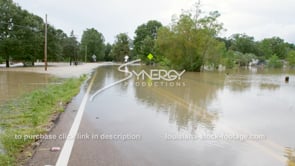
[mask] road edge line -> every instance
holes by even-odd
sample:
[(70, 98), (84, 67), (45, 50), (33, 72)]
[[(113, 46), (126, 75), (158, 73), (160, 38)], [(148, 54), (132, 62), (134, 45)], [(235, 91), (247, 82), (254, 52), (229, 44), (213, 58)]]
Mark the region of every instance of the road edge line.
[(64, 166), (68, 165), (68, 164), (72, 150), (79, 127), (85, 110), (86, 104), (88, 100), (89, 94), (92, 87), (95, 79), (96, 77), (96, 73), (95, 73), (88, 87), (85, 95), (84, 96), (77, 113), (75, 118), (68, 135), (66, 140), (59, 155), (58, 159), (56, 163), (56, 166)]

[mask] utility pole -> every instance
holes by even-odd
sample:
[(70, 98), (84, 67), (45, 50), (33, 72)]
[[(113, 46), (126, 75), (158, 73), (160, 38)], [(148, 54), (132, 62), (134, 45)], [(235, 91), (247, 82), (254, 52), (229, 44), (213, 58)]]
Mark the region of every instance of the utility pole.
[(45, 41), (44, 46), (44, 59), (45, 67), (45, 71), (47, 71), (47, 13), (45, 16), (45, 32), (44, 36), (45, 34), (44, 38), (45, 36), (45, 40), (44, 43)]
[(84, 59), (86, 64), (87, 60), (87, 44), (85, 47), (85, 58)]

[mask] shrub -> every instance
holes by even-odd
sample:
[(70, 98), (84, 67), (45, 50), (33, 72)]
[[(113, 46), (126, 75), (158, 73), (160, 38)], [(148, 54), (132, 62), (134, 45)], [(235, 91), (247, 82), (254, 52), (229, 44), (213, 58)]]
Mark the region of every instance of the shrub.
[(4, 60), (0, 55), (0, 63), (1, 65), (4, 61)]
[(283, 64), (277, 55), (273, 55), (269, 58), (268, 67), (273, 68), (280, 68), (284, 65)]
[(287, 60), (290, 67), (295, 67), (295, 51), (293, 50), (289, 52), (287, 56)]

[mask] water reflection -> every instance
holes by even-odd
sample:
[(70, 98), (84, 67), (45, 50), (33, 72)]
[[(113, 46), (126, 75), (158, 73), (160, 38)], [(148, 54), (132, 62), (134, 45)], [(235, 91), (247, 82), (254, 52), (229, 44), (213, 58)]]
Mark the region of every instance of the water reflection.
[[(144, 139), (139, 142), (123, 143), (117, 146), (133, 161), (144, 160), (154, 165), (248, 165), (285, 165), (288, 157), (288, 166), (294, 163), (294, 152), (287, 151), (283, 157), (283, 148), (274, 148), (273, 145), (294, 147), (295, 132), (294, 123), (294, 84), (284, 84), (284, 74), (262, 73), (258, 70), (249, 72), (243, 71), (232, 73), (216, 72), (194, 73), (186, 72), (179, 82), (185, 82), (179, 86), (168, 86), (164, 83), (156, 86), (141, 86), (143, 82), (154, 85), (156, 81), (150, 79), (138, 80), (134, 77), (130, 80), (111, 88), (98, 96), (93, 103), (89, 103), (87, 112), (93, 120), (94, 126), (105, 132), (118, 133), (139, 133)], [(265, 135), (272, 146), (262, 141), (247, 142), (224, 140), (205, 141), (201, 140), (193, 141), (168, 141), (163, 139), (163, 134), (179, 135), (184, 134), (195, 135), (205, 133), (213, 134), (245, 134), (250, 136), (254, 134)], [(93, 92), (106, 85), (125, 77), (124, 73), (118, 72), (116, 67), (104, 67), (97, 70), (98, 74)], [(129, 71), (135, 70), (139, 71), (143, 69), (147, 70), (151, 68), (139, 66), (135, 67), (128, 67)], [(149, 165), (147, 164), (134, 164), (138, 165)], [(212, 157), (216, 161), (214, 164)], [(92, 118), (99, 117), (99, 119)]]
[(229, 90), (236, 91), (240, 91), (240, 92), (248, 90), (254, 87), (259, 87), (260, 89), (275, 90), (276, 90), (282, 86), (294, 86), (295, 84), (294, 79), (292, 80), (288, 83), (285, 82), (285, 76), (288, 75), (295, 75), (294, 71), (287, 71), (283, 72), (279, 70), (258, 70), (254, 72), (250, 70), (242, 70), (238, 72), (237, 71), (233, 72), (229, 72), (226, 74), (225, 81), (225, 85), (231, 89)]
[(157, 111), (163, 112), (167, 114), (169, 118), (169, 123), (176, 123), (178, 127), (178, 130), (182, 129), (191, 130), (191, 133), (195, 133), (199, 125), (208, 129), (214, 129), (214, 123), (218, 118), (218, 112), (215, 110), (207, 108), (210, 103), (216, 96), (216, 91), (221, 87), (217, 86), (209, 87), (208, 85), (201, 83), (195, 82), (185, 78), (190, 78), (185, 76), (183, 78), (185, 81), (185, 87), (154, 87), (156, 86), (146, 87), (136, 86), (136, 83), (133, 84), (135, 91), (135, 95), (139, 101), (149, 106), (155, 107)]
[[(115, 66), (111, 65), (109, 66), (105, 66), (98, 68), (94, 74), (96, 75), (95, 84), (93, 84), (91, 91), (92, 94), (96, 92), (98, 90), (106, 86), (111, 83), (115, 82), (121, 79), (127, 77), (122, 73), (117, 71), (118, 66)], [(126, 93), (127, 87), (123, 84), (124, 83), (116, 85), (117, 88), (119, 86), (121, 91)]]
[(276, 90), (281, 87), (279, 86), (281, 85), (273, 84), (262, 83), (261, 85), (260, 83), (260, 87), (259, 85), (260, 89), (272, 90)]

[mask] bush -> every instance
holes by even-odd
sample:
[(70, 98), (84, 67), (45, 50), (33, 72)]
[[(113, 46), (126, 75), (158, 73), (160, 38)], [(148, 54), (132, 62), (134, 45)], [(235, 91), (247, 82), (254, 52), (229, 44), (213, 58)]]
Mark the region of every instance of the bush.
[(224, 56), (223, 58), (222, 56), (221, 63), (221, 64), (225, 66), (227, 69), (231, 69), (235, 67), (235, 55), (233, 51), (228, 51)]
[(1, 65), (4, 61), (4, 60), (0, 55), (0, 63)]
[(293, 50), (289, 52), (287, 56), (287, 60), (290, 67), (295, 67), (295, 51)]
[(277, 55), (273, 55), (269, 58), (268, 67), (273, 68), (280, 68), (284, 65), (283, 64)]

